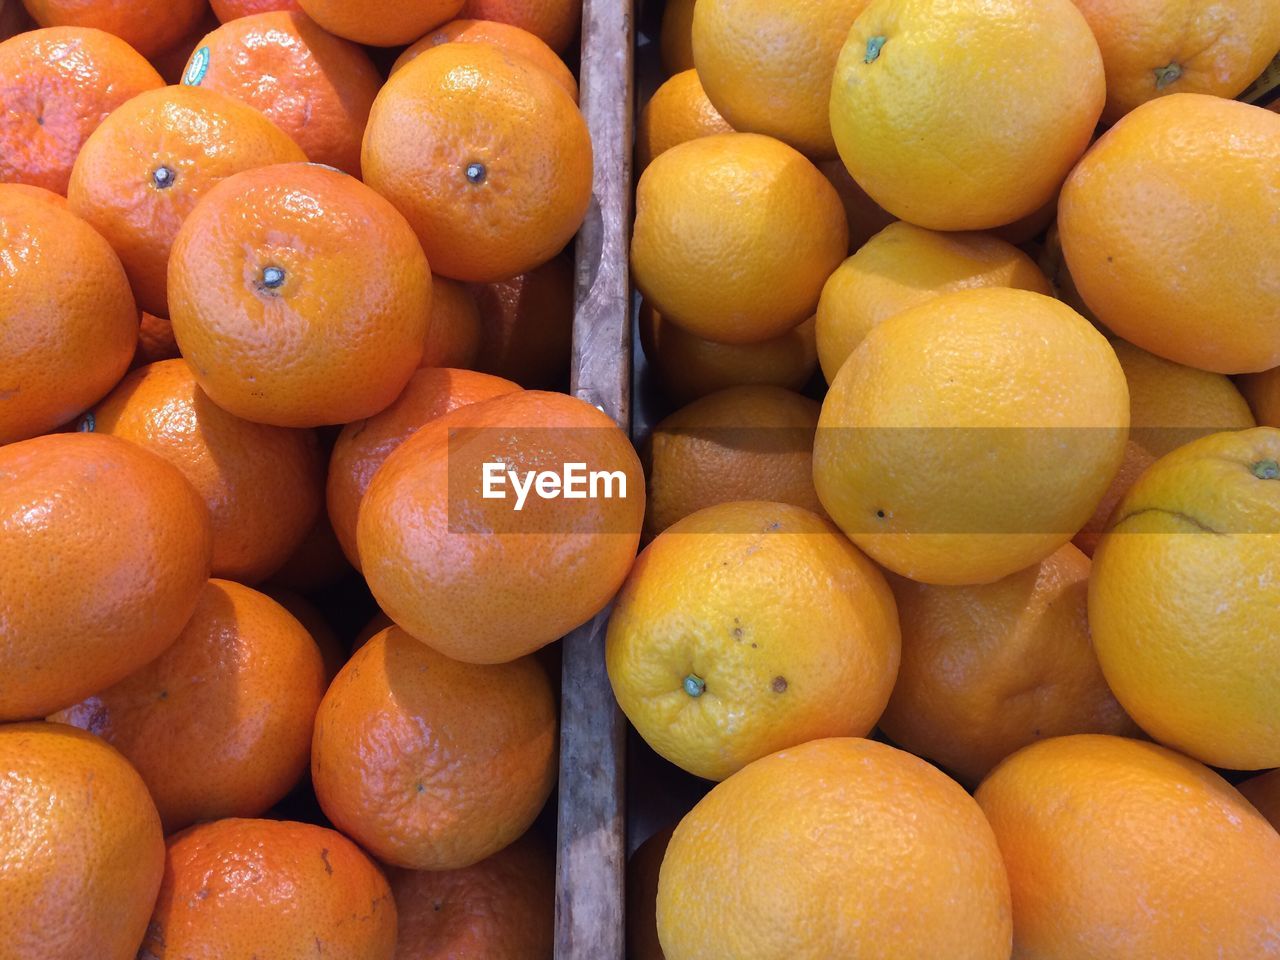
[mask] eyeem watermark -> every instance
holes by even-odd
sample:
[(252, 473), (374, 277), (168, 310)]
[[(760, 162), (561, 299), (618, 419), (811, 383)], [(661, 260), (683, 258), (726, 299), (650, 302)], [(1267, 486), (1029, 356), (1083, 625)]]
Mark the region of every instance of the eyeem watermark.
[(506, 500), (514, 497), (514, 512), (522, 511), (531, 493), (543, 500), (563, 499), (568, 500), (625, 499), (627, 495), (627, 477), (623, 471), (589, 470), (585, 462), (568, 462), (563, 464), (560, 470), (517, 471), (508, 469), (507, 464), (498, 461), (484, 463), (482, 467), (482, 498), (492, 500)]

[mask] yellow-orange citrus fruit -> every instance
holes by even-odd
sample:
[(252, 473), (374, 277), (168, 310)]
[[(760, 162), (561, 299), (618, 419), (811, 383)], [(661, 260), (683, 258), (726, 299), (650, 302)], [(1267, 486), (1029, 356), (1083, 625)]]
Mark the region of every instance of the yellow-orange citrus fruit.
[(505, 960), (547, 960), (553, 953), (555, 882), (555, 858), (530, 834), (476, 865), (457, 870), (437, 871), (392, 871), (389, 877), (397, 908), (399, 925), (397, 957), (418, 960), (451, 960), (455, 958), (489, 958)]
[(59, 205), (14, 184), (0, 184), (0, 275), (0, 445), (32, 437), (65, 424), (112, 388), (128, 368), (138, 338), (138, 315), (124, 270), (108, 243), (91, 227)]
[(1259, 425), (1274, 427), (1280, 427), (1280, 366), (1270, 370), (1240, 378), (1237, 382), (1239, 388), (1248, 401)]
[(837, 159), (818, 161), (817, 167), (835, 188), (844, 208), (849, 232), (849, 251), (855, 251), (896, 219), (872, 200), (851, 176), (841, 160)]
[(867, 0), (809, 0), (784, 4), (763, 0), (701, 0), (694, 5), (692, 20), (692, 49), (695, 66), (710, 99), (722, 116), (737, 130), (774, 136), (812, 157), (828, 158), (836, 155), (829, 104), (836, 63), (855, 19), (867, 5)]
[(211, 7), (218, 20), (224, 23), (237, 18), (256, 14), (281, 10), (301, 10), (296, 0), (210, 0)]
[(881, 572), (827, 521), (797, 506), (759, 501), (742, 501), (709, 507), (670, 526), (643, 551), (617, 598), (609, 623), (605, 651), (609, 677), (619, 705), (644, 739), (661, 755), (697, 776), (719, 781), (774, 751), (823, 737), (866, 735), (883, 711), (896, 677), (901, 646), (893, 596)]
[(331, 821), (385, 863), (416, 869), (449, 870), (468, 867), (494, 854), (521, 836), (541, 810), (556, 780), (557, 710), (546, 673), (533, 657), (494, 665), (463, 664), (437, 653), (396, 627), (389, 627), (356, 652), (326, 693), (317, 715), (312, 750), (312, 778), (320, 804)]
[(432, 304), (423, 356), (419, 366), (469, 369), (474, 366), (480, 349), (481, 323), (479, 308), (474, 295), (464, 284), (433, 275)]
[(4, 869), (0, 871), (0, 931), (7, 960), (46, 960), (53, 957), (92, 957), (104, 960), (134, 960), (160, 886), (165, 846), (158, 816), (141, 778), (115, 750), (86, 733), (57, 724), (27, 723), (0, 726), (0, 825), (0, 847), (4, 852)]
[[(362, 568), (378, 605), (409, 633), (451, 658), (480, 663), (507, 662), (544, 646), (590, 619), (606, 605), (621, 584), (634, 559), (643, 515), (644, 483), (640, 462), (627, 437), (607, 415), (575, 397), (536, 391), (520, 391), (459, 408), (428, 423), (390, 454), (369, 485), (358, 516), (357, 541)], [(532, 493), (531, 476), (557, 473), (561, 490), (574, 492), (574, 498), (561, 497), (550, 482)], [(566, 473), (568, 463), (585, 464), (575, 480)], [(506, 471), (491, 471), (485, 464), (506, 463)], [(524, 483), (524, 499), (514, 488)]]
[(1009, 885), (992, 832), (975, 803), (960, 786), (924, 761), (879, 742), (855, 739), (828, 739), (785, 750), (755, 763), (712, 790), (677, 826), (661, 868), (657, 906), (658, 933), (667, 960), (779, 960), (791, 957), (889, 957), (902, 960), (1009, 960), (1011, 933)]
[(230, 97), (197, 87), (172, 86), (142, 93), (111, 113), (86, 140), (73, 168), (68, 193), (70, 208), (106, 237), (122, 261), (141, 309), (170, 318), (167, 296), (167, 268), (171, 247), (181, 225), (201, 197), (217, 182), (237, 172), (269, 164), (306, 159), (300, 147), (258, 111)]
[(466, 0), (462, 8), (461, 17), (506, 23), (519, 27), (536, 35), (557, 52), (564, 53), (577, 34), (581, 17), (582, 0)]
[(660, 28), (659, 43), (661, 63), (666, 73), (671, 76), (694, 67), (692, 44), (692, 28), (695, 0), (670, 0), (664, 4)]
[(352, 564), (359, 568), (356, 540), (357, 517), (364, 494), (378, 469), (392, 452), (426, 423), (459, 407), (519, 390), (519, 386), (511, 381), (476, 372), (446, 368), (424, 368), (415, 373), (400, 396), (389, 407), (372, 417), (349, 424), (342, 429), (334, 446), (329, 465), (326, 493), (329, 516), (344, 553)]
[(946, 294), (903, 312), (873, 328), (842, 367), (824, 402), (814, 449), (815, 486), (828, 515), (875, 560), (903, 577), (939, 584), (988, 583), (1040, 561), (1069, 540), (1089, 518), (1121, 464), (1129, 421), (1128, 394), (1122, 369), (1105, 337), (1062, 303), (1034, 292), (993, 287)]
[(377, 413), (394, 400), (419, 364), (426, 338), (431, 296), (431, 271), (411, 228), (389, 202), (354, 178), (318, 165), (296, 164), (261, 168), (235, 175), (215, 186), (183, 225), (175, 241), (168, 273), (175, 336), (201, 387), (216, 404), (245, 419), (291, 427), (344, 423)]
[(592, 146), (586, 123), (570, 95), (543, 69), (494, 45), (481, 43), (447, 43), (425, 51), (389, 79), (374, 104), (364, 139), (362, 162), (366, 182), (396, 205), (416, 230), (434, 270), (454, 279), (477, 282), (500, 281), (530, 270), (549, 260), (569, 242), (583, 221), (592, 191)]
[(658, 937), (656, 921), (656, 905), (660, 868), (675, 827), (670, 826), (650, 836), (633, 852), (627, 864), (626, 881), (626, 933), (627, 955), (630, 960), (665, 960)]
[(577, 102), (579, 92), (577, 82), (572, 72), (558, 54), (536, 35), (517, 26), (494, 20), (457, 19), (449, 22), (428, 34), (407, 48), (395, 61), (390, 72), (394, 74), (425, 51), (442, 44), (452, 42), (492, 44), (511, 54), (523, 57), (544, 70)]
[(1145, 101), (1177, 93), (1200, 93), (1233, 99), (1245, 90), (1280, 50), (1280, 5), (1242, 0), (1072, 0), (1088, 21), (1101, 49), (1106, 76), (1107, 98), (1102, 120), (1111, 124)]
[(636, 132), (636, 168), (642, 172), (654, 158), (673, 146), (700, 137), (733, 132), (733, 127), (720, 115), (707, 97), (696, 70), (690, 69), (674, 75), (661, 85), (640, 112)]
[(1135, 721), (1156, 740), (1212, 765), (1236, 769), (1280, 767), (1280, 702), (1274, 694), (1280, 681), (1280, 653), (1273, 641), (1280, 617), (1280, 429), (1261, 427), (1250, 430), (1212, 434), (1167, 454), (1146, 471), (1117, 506), (1108, 529), (1095, 551), (1089, 601), (1089, 618), (1100, 663), (1114, 694)]
[(362, 138), (370, 109), (383, 80), (367, 54), (355, 44), (331, 35), (301, 12), (277, 11), (233, 19), (199, 40), (185, 74), (185, 82), (227, 94), (257, 109), (294, 140), (311, 161), (330, 165), (359, 177)]
[(159, 361), (179, 358), (180, 353), (173, 335), (171, 323), (166, 318), (153, 315), (143, 311), (140, 316), (137, 344), (131, 366), (135, 368)]
[(672, 147), (652, 162), (638, 181), (631, 259), (636, 286), (664, 318), (701, 337), (722, 343), (749, 343), (779, 337), (813, 315), (823, 283), (847, 253), (847, 224), (835, 188), (804, 156), (781, 142), (759, 134), (731, 133), (698, 138)]
[(133, 372), (84, 419), (80, 428), (111, 435), (139, 444), (177, 467), (202, 497), (209, 510), (213, 532), (212, 574), (252, 584), (273, 574), (285, 562), (310, 531), (322, 506), (323, 465), (315, 433), (246, 421), (217, 407), (198, 385), (186, 360), (178, 359), (151, 364)]
[(1204, 766), (1156, 745), (1118, 737), (1079, 734), (1033, 744), (1004, 761), (979, 788), (975, 796), (995, 834), (1008, 871), (1013, 903), (1014, 956), (1047, 960), (1134, 960), (1138, 958), (1262, 958), (1274, 952), (1280, 921), (1280, 835), (1226, 782)]
[(799, 391), (808, 383), (817, 365), (815, 322), (813, 317), (779, 337), (750, 344), (723, 344), (698, 337), (665, 320), (645, 302), (640, 307), (640, 338), (646, 360), (656, 373), (665, 397), (674, 403), (684, 404), (726, 388), (750, 385), (771, 385)]
[(567, 383), (572, 345), (574, 314), (574, 274), (572, 260), (562, 254), (533, 270), (507, 280), (469, 286), (479, 314), (479, 342), (472, 366), (479, 371), (512, 380), (529, 389), (561, 390)]
[(178, 958), (284, 957), (323, 957), (327, 960), (394, 960), (397, 922), (391, 891), (380, 869), (353, 843), (338, 832), (308, 823), (249, 819), (226, 819), (200, 824), (169, 838), (158, 902), (138, 956), (170, 960)]
[(1087, 615), (1089, 560), (1074, 546), (1067, 543), (1041, 562), (990, 584), (975, 586), (932, 586), (890, 576), (902, 629), (902, 660), (896, 685), (879, 727), (899, 746), (941, 765), (967, 784), (976, 784), (1001, 760), (1035, 740), (1076, 733), (1138, 734), (1107, 686), (1091, 645)]
[(1200, 94), (1178, 94), (1143, 103), (1108, 132), (1077, 166), (1061, 191), (1058, 225), (1069, 272), (1085, 302), (1111, 331), (1145, 349), (1179, 363), (1223, 373), (1254, 373), (1280, 364), (1280, 286), (1275, 281), (1274, 249), (1280, 248), (1280, 221), (1273, 213), (1280, 196), (1280, 115), (1257, 107)]
[(12, 182), (0, 183), (0, 196), (11, 197), (22, 197), (28, 199), (50, 204), (62, 210), (70, 210), (65, 196), (42, 187), (27, 184)]
[(211, 536), (208, 512), (196, 492), (177, 469), (143, 448), (113, 437), (77, 433), (49, 435), (0, 447), (0, 720), (43, 717), (123, 679), (161, 654), (178, 636), (195, 608), (210, 571)]
[(324, 668), (318, 647), (303, 626), (277, 602), (259, 592), (229, 581), (210, 580), (180, 637), (157, 659), (116, 684), (51, 717), (96, 734), (121, 751), (143, 777), (168, 833), (200, 820), (260, 815), (284, 796), (306, 770), (313, 720), (325, 686)]
[(6, 107), (0, 118), (0, 181), (27, 183), (65, 194), (74, 160), (86, 138), (110, 112), (137, 94), (163, 85), (163, 79), (144, 58), (119, 37), (89, 27), (56, 27), (25, 32), (0, 43), (0, 94)]
[(1239, 785), (1240, 792), (1276, 829), (1280, 831), (1280, 771), (1273, 770), (1267, 773), (1252, 778)]
[(366, 0), (297, 0), (299, 7), (328, 32), (363, 45), (388, 47), (411, 43), (432, 29), (457, 16), (465, 0), (415, 0), (405, 3), (384, 4)]
[(1105, 100), (1103, 61), (1088, 23), (1069, 0), (871, 0), (853, 25), (837, 65), (830, 93), (831, 124), (839, 153), (855, 179), (879, 205), (902, 219), (936, 230), (975, 230), (1000, 226), (1029, 215), (1050, 201), (1089, 143)]
[(898, 313), (947, 292), (993, 286), (1023, 289), (1051, 296), (1051, 285), (1033, 261), (1015, 246), (986, 233), (939, 233), (899, 221), (886, 226), (833, 272), (824, 285), (817, 309), (817, 347), (824, 374), (829, 383), (872, 327)]
[(204, 14), (176, 43), (161, 53), (151, 56), (151, 63), (168, 84), (182, 84), (186, 75), (186, 67), (200, 40), (218, 27), (219, 21), (211, 7), (206, 7)]
[(208, 9), (204, 0), (22, 0), (23, 4), (36, 22), (43, 27), (94, 28), (118, 36), (145, 58), (160, 54), (175, 44), (193, 28)]
[(644, 535), (651, 537), (692, 513), (715, 504), (744, 500), (772, 501), (791, 504), (818, 513), (823, 512), (813, 485), (812, 448), (820, 410), (818, 402), (780, 387), (751, 385), (729, 388), (698, 399), (662, 420), (654, 428), (644, 450), (648, 499)]

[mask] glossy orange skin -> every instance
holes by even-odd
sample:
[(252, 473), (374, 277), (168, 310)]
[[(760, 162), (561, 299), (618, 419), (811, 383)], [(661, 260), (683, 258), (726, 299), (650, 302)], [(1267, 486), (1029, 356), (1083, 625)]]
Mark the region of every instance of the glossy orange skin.
[(497, 665), (466, 664), (447, 659), (393, 625), (377, 635), (355, 653), (327, 691), (317, 714), (312, 749), (312, 779), (321, 808), (334, 824), (385, 863), (415, 869), (448, 870), (464, 868), (493, 855), (524, 834), (542, 808), (556, 780), (557, 738), (556, 704), (546, 672), (532, 657)]
[(328, 164), (359, 178), (361, 141), (369, 112), (383, 80), (366, 52), (355, 44), (333, 36), (301, 12), (271, 12), (233, 19), (198, 41), (196, 49), (209, 48), (208, 67), (199, 86), (232, 96), (261, 111), (303, 149), (310, 161)]
[[(463, 407), (432, 421), (395, 449), (376, 474), (363, 499), (357, 527), (357, 543), (363, 571), (379, 606), (412, 635), (450, 657), (476, 663), (499, 663), (519, 658), (555, 640), (598, 613), (620, 587), (636, 555), (643, 510), (644, 483), (639, 459), (625, 434), (606, 415), (583, 401), (562, 394), (522, 391)], [(522, 513), (514, 511), (514, 494), (507, 488), (507, 499), (483, 499), (482, 463), (501, 461), (518, 472), (562, 470), (565, 463), (581, 462), (587, 471), (621, 472), (625, 480), (625, 497), (616, 481), (610, 498), (598, 487), (596, 499), (544, 499), (532, 494)]]
[(576, 79), (564, 61), (543, 39), (521, 27), (494, 20), (457, 19), (443, 25), (407, 48), (392, 65), (391, 73), (395, 73), (422, 53), (434, 47), (448, 42), (489, 43), (515, 55), (522, 56), (535, 65), (547, 71), (577, 103), (579, 93)]
[(1263, 372), (1239, 378), (1237, 385), (1249, 403), (1259, 425), (1280, 427), (1280, 366)]
[(671, 76), (694, 67), (692, 47), (692, 25), (695, 0), (670, 0), (664, 6), (660, 29), (659, 45), (661, 63), (667, 75)]
[(3, 867), (0, 871), (0, 936), (6, 960), (47, 960), (51, 958), (92, 957), (96, 960), (134, 960), (160, 885), (164, 859), (164, 844), (159, 817), (140, 777), (119, 754), (96, 737), (59, 725), (38, 722), (0, 726), (0, 828)]
[(1239, 784), (1239, 789), (1242, 794), (1276, 829), (1280, 831), (1280, 771), (1273, 770)]
[(0, 43), (0, 98), (6, 106), (0, 118), (0, 181), (27, 183), (65, 194), (73, 163), (85, 139), (110, 112), (138, 93), (164, 85), (157, 71), (122, 39), (93, 28), (63, 27), (25, 32)]
[(328, 513), (336, 534), (349, 561), (359, 570), (359, 560), (356, 545), (356, 524), (361, 501), (375, 473), (390, 454), (424, 424), (457, 408), (520, 390), (519, 386), (511, 381), (476, 372), (445, 368), (422, 368), (415, 373), (398, 399), (388, 408), (373, 417), (346, 425), (339, 436), (330, 459), (326, 491)]
[(44, 27), (67, 26), (95, 28), (119, 36), (145, 58), (164, 52), (179, 41), (198, 21), (207, 8), (205, 0), (22, 0), (23, 4), (37, 23)]
[(50, 431), (73, 418), (114, 386), (128, 367), (138, 338), (138, 313), (119, 259), (99, 234), (60, 205), (17, 185), (0, 184), (0, 261), (7, 265), (0, 273), (0, 445)]
[(467, 286), (459, 282), (436, 276), (433, 280), (433, 291), (431, 311), (421, 367), (446, 367), (468, 369), (474, 366), (480, 349), (481, 321), (476, 298)]
[(22, 183), (10, 182), (0, 184), (0, 196), (23, 197), (29, 199), (51, 204), (61, 210), (69, 210), (69, 206), (65, 196), (42, 187)]
[(140, 316), (137, 345), (131, 367), (136, 368), (152, 363), (178, 358), (180, 354), (172, 330), (172, 326), (167, 318), (159, 317), (143, 311)]
[(213, 575), (255, 584), (275, 572), (295, 550), (314, 524), (322, 505), (323, 462), (313, 431), (293, 430), (243, 420), (215, 405), (198, 385), (187, 361), (178, 359), (152, 364), (133, 372), (92, 411), (92, 430), (137, 443), (176, 466), (202, 496), (209, 510), (213, 532)]
[(479, 344), (472, 366), (479, 371), (513, 380), (528, 389), (558, 389), (567, 383), (574, 313), (573, 267), (568, 257), (561, 255), (531, 271), (508, 280), (470, 286), (479, 314)]
[(207, 509), (180, 472), (153, 454), (117, 438), (81, 433), (47, 435), (0, 448), (0, 720), (42, 717), (121, 680), (161, 654), (178, 636), (195, 608), (209, 574), (212, 539)]
[(388, 884), (379, 869), (358, 847), (336, 831), (309, 824), (284, 821), (227, 819), (195, 826), (168, 839), (163, 880), (156, 908), (138, 956), (149, 960), (227, 960), (234, 957), (289, 958), (322, 957), (326, 960), (393, 960), (395, 948), (397, 914)]
[(211, 8), (206, 7), (204, 15), (200, 19), (180, 40), (167, 50), (150, 58), (152, 64), (168, 84), (181, 84), (185, 75), (187, 63), (197, 44), (204, 36), (218, 27), (219, 23)]
[(301, 10), (297, 0), (209, 0), (214, 13), (221, 22), (225, 23), (240, 17), (275, 11), (286, 11)]
[(554, 858), (541, 841), (528, 834), (510, 846), (471, 867), (448, 871), (392, 871), (389, 877), (400, 918), (396, 960), (551, 960), (553, 953), (555, 878)]
[(704, 136), (733, 132), (733, 128), (710, 102), (695, 70), (691, 69), (672, 76), (658, 88), (639, 113), (636, 131), (636, 169), (641, 172), (657, 156), (675, 145)]
[(656, 922), (656, 901), (661, 864), (675, 828), (669, 826), (652, 835), (633, 852), (627, 864), (626, 885), (627, 896), (626, 913), (627, 956), (632, 960), (665, 960), (658, 936)]
[(517, 26), (538, 36), (557, 52), (564, 53), (577, 34), (581, 16), (582, 0), (466, 0), (459, 15), (474, 19), (499, 21)]
[(120, 750), (144, 778), (168, 834), (198, 821), (231, 816), (258, 816), (282, 798), (306, 770), (312, 721), (325, 687), (324, 664), (314, 640), (296, 619), (270, 597), (242, 585), (217, 579), (208, 582), (194, 613), (175, 643), (156, 659), (122, 681), (49, 718), (96, 734)]
[[(393, 202), (415, 228), (434, 270), (453, 279), (475, 282), (501, 281), (536, 268), (562, 250), (580, 227), (589, 203), (592, 184), (592, 147), (586, 124), (569, 94), (544, 70), (489, 43), (446, 43), (424, 52), (390, 78), (376, 99), (365, 134), (362, 162), (366, 182)], [(467, 175), (478, 164), (485, 169), (473, 179)]]
[[(426, 338), (431, 299), (431, 271), (412, 230), (391, 204), (354, 178), (317, 165), (297, 164), (261, 168), (239, 174), (217, 185), (185, 223), (174, 244), (169, 274), (174, 333), (200, 384), (215, 403), (244, 418), (280, 426), (302, 427), (349, 422), (381, 411), (395, 399), (419, 364)], [(269, 288), (267, 278), (271, 270), (280, 271), (280, 284)]]
[(313, 603), (300, 594), (285, 588), (272, 585), (263, 592), (294, 616), (310, 635), (320, 653), (324, 668), (325, 688), (331, 682), (348, 658), (347, 644), (339, 638), (327, 619)]
[(413, 42), (431, 29), (457, 16), (464, 0), (417, 0), (390, 4), (367, 0), (297, 0), (301, 9), (330, 33), (369, 46), (396, 46)]
[(851, 176), (841, 160), (823, 160), (816, 164), (819, 169), (835, 188), (845, 211), (849, 232), (849, 252), (855, 252), (873, 236), (897, 219), (873, 201)]
[[(176, 86), (145, 92), (112, 113), (86, 140), (73, 169), (67, 193), (72, 211), (90, 222), (110, 242), (124, 264), (140, 308), (160, 316), (169, 316), (166, 274), (171, 245), (183, 221), (212, 185), (231, 174), (267, 164), (306, 159), (301, 149), (287, 135), (257, 111), (225, 95), (195, 87)], [(160, 189), (153, 178), (160, 169), (172, 171), (171, 185)]]

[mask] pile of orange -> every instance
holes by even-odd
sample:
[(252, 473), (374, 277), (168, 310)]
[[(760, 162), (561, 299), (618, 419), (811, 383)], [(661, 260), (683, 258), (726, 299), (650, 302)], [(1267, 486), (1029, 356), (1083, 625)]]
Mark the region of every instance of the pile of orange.
[[(630, 248), (637, 372), (630, 433), (578, 382), (595, 284), (629, 265), (571, 259), (574, 240), (614, 228), (609, 170), (578, 100), (601, 107), (624, 38), (599, 34), (622, 0), (29, 0), (0, 5), (0, 866), (0, 957), (13, 959), (552, 960), (557, 897), (552, 802), (562, 764), (596, 763), (560, 732), (559, 639), (588, 624), (603, 668), (595, 690), (565, 688), (565, 703), (611, 694), (637, 735), (626, 937), (637, 960), (768, 960), (860, 957), (911, 960), (1280, 960), (1280, 115), (1254, 103), (1280, 85), (1280, 4), (1255, 0), (669, 0), (639, 9)], [(614, 874), (618, 824), (560, 862)], [(561, 909), (612, 891), (560, 889)]]

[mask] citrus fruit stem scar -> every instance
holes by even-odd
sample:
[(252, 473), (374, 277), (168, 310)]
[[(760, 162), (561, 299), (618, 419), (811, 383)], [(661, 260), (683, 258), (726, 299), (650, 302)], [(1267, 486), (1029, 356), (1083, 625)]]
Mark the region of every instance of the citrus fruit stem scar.
[(1259, 479), (1268, 480), (1280, 479), (1280, 464), (1275, 460), (1261, 460), (1252, 465), (1252, 473)]
[(1175, 62), (1171, 62), (1162, 68), (1158, 68), (1154, 71), (1156, 78), (1156, 89), (1163, 89), (1175, 81), (1181, 76), (1183, 71), (1180, 65)]
[(285, 273), (283, 269), (273, 266), (269, 266), (264, 269), (262, 275), (262, 285), (268, 289), (277, 289), (282, 285), (285, 279)]
[(696, 675), (691, 673), (684, 679), (683, 684), (684, 691), (690, 696), (694, 698), (700, 697), (705, 690), (706, 686), (705, 681)]
[(484, 182), (487, 175), (487, 170), (483, 164), (476, 162), (469, 163), (465, 170), (465, 175), (469, 182), (473, 184), (480, 184)]
[(162, 165), (158, 167), (153, 171), (152, 176), (153, 184), (159, 189), (166, 189), (172, 186), (176, 180), (176, 172), (170, 168)]
[(867, 42), (864, 63), (869, 64), (874, 62), (878, 58), (887, 38), (882, 35), (878, 35), (869, 38)]

